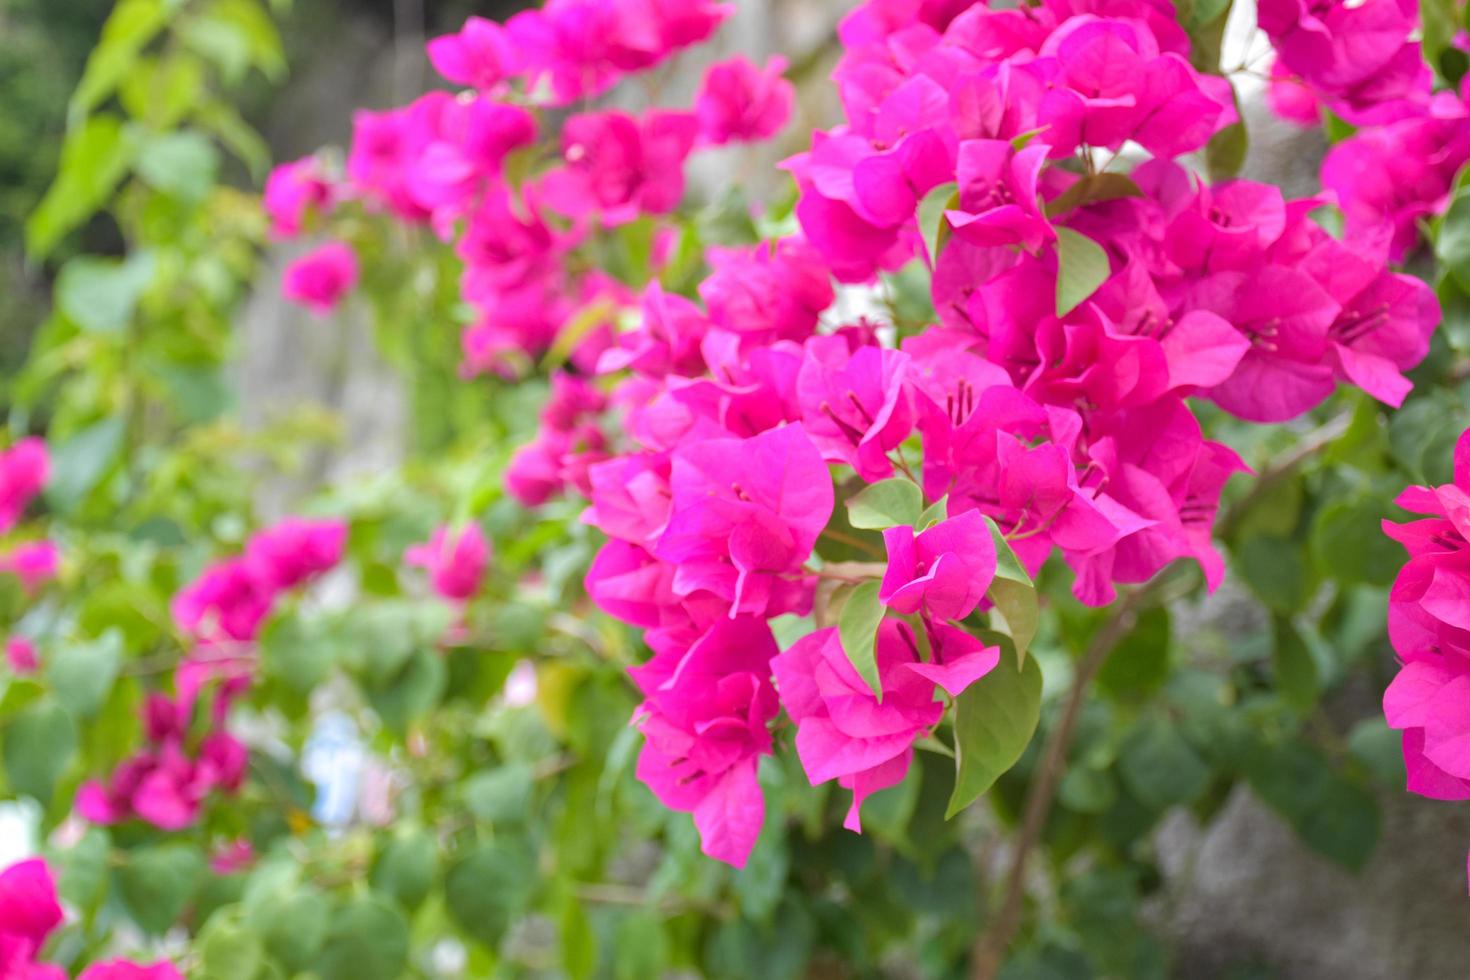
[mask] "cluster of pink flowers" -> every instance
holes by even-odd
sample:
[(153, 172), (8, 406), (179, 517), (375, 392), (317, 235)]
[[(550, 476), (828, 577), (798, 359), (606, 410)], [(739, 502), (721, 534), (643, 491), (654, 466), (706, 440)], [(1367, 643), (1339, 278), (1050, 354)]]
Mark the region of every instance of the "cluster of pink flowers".
[[(1410, 0), (1333, 0), (1311, 4), (1300, 0), (1261, 0), (1258, 19), (1278, 54), (1272, 68), (1271, 103), (1282, 116), (1304, 125), (1317, 125), (1323, 107), (1359, 129), (1330, 150), (1321, 169), (1323, 187), (1334, 194), (1344, 213), (1349, 238), (1385, 239), (1392, 259), (1402, 260), (1418, 243), (1423, 220), (1446, 209), (1457, 173), (1470, 158), (1470, 92), (1433, 92), (1434, 76), (1421, 54), (1419, 4)], [(1456, 44), (1466, 46), (1463, 33)]]
[(339, 564), (346, 542), (348, 527), (339, 521), (288, 518), (250, 537), (242, 555), (211, 565), (175, 595), (171, 612), (191, 650), (174, 672), (174, 697), (155, 692), (148, 696), (141, 712), (147, 747), (120, 765), (106, 780), (88, 782), (78, 791), (76, 810), (85, 819), (102, 825), (137, 818), (167, 831), (194, 825), (211, 792), (235, 792), (243, 780), (248, 760), (248, 750), (224, 728), (233, 702), (249, 687), (254, 667), (253, 643), (282, 593), (305, 584)]
[[(633, 297), (603, 273), (571, 270), (564, 258), (600, 228), (613, 228), (644, 214), (668, 214), (684, 194), (684, 162), (696, 147), (767, 138), (786, 124), (795, 92), (779, 73), (785, 65), (777, 59), (761, 69), (740, 58), (712, 67), (691, 110), (654, 110), (639, 116), (613, 109), (575, 113), (561, 126), (558, 164), (528, 178), (517, 161), (541, 134), (536, 105), (564, 106), (603, 93), (624, 75), (653, 67), (677, 51), (707, 38), (733, 9), (705, 0), (556, 0), (501, 24), (472, 16), (459, 33), (430, 41), (429, 58), (445, 79), (470, 88), (459, 97), (436, 90), (397, 110), (358, 112), (343, 179), (333, 183), (313, 158), (282, 165), (267, 184), (265, 205), (277, 236), (291, 236), (307, 225), (309, 215), (351, 199), (452, 240), (464, 266), (460, 292), (477, 316), (462, 335), (465, 374), (508, 369), (523, 351), (539, 356), (577, 316), (602, 317), (572, 352), (573, 362), (590, 371), (612, 335), (611, 320)], [(284, 279), (285, 295), (319, 313), (329, 312), (358, 281), (357, 262), (349, 245), (331, 241), (290, 265)]]
[(474, 597), (479, 591), (491, 554), (490, 544), (478, 524), (470, 523), (458, 529), (446, 526), (436, 529), (428, 542), (410, 547), (404, 557), (407, 564), (424, 569), (435, 593), (451, 602), (462, 603)]
[(1437, 800), (1470, 800), (1470, 651), (1470, 524), (1470, 431), (1465, 432), (1455, 448), (1453, 483), (1437, 487), (1410, 487), (1396, 500), (1399, 506), (1424, 518), (1402, 525), (1385, 521), (1382, 530), (1404, 546), (1410, 558), (1392, 585), (1389, 606), (1389, 637), (1403, 665), (1384, 695), (1384, 712), (1391, 727), (1402, 731), (1408, 791)]
[[(798, 184), (797, 232), (749, 247), (710, 250), (697, 300), (667, 292), (658, 281), (672, 243), (655, 219), (652, 282), (638, 291), (568, 258), (604, 232), (678, 207), (686, 158), (699, 146), (771, 137), (792, 109), (780, 66), (731, 61), (708, 72), (692, 110), (581, 110), (562, 124), (553, 163), (534, 166), (543, 121), (527, 105), (580, 99), (712, 32), (725, 7), (640, 0), (568, 0), (499, 24), (477, 20), (429, 47), (440, 73), (473, 92), (429, 94), (403, 109), (358, 115), (344, 187), (282, 197), (312, 207), (351, 197), (453, 240), (464, 267), (460, 290), (478, 317), (464, 333), (465, 373), (505, 368), (553, 349), (561, 361), (536, 439), (516, 453), (505, 475), (508, 492), (531, 507), (571, 490), (590, 501), (583, 520), (608, 536), (586, 576), (587, 593), (603, 611), (642, 630), (654, 658), (634, 671), (645, 743), (637, 774), (667, 806), (692, 813), (707, 854), (741, 865), (763, 824), (758, 759), (774, 751), (771, 723), (784, 708), (807, 776), (852, 790), (847, 826), (858, 829), (865, 797), (904, 778), (917, 742), (935, 731), (945, 705), (996, 666), (1000, 654), (958, 624), (987, 608), (1000, 534), (1031, 574), (1055, 554), (1073, 570), (1076, 597), (1099, 606), (1178, 559), (1197, 561), (1212, 589), (1224, 572), (1211, 532), (1223, 484), (1245, 466), (1230, 448), (1205, 438), (1187, 399), (1208, 399), (1246, 421), (1281, 422), (1313, 409), (1345, 381), (1397, 406), (1440, 314), (1431, 289), (1389, 269), (1390, 243), (1382, 233), (1333, 237), (1310, 217), (1326, 199), (1285, 200), (1277, 188), (1238, 179), (1211, 185), (1175, 161), (1238, 120), (1229, 82), (1191, 67), (1188, 37), (1168, 4), (1145, 0), (1057, 0), (998, 10), (972, 0), (869, 0), (844, 19), (836, 78), (847, 119), (784, 164)], [(843, 491), (893, 478), (915, 482), (931, 516), (859, 542), (887, 560), (865, 570), (827, 570), (813, 554)], [(937, 326), (898, 334), (872, 322), (831, 322), (837, 284), (866, 284), (916, 261), (929, 267)], [(813, 613), (820, 580), (874, 582), (883, 618), (865, 671), (836, 628), (817, 629), (780, 651), (768, 620)], [(429, 568), (438, 592), (459, 599), (478, 578), (434, 564), (469, 549), (458, 571), (475, 569), (475, 544), (441, 534), (408, 558)], [(1344, 84), (1344, 99), (1371, 102), (1371, 86)], [(1150, 157), (1125, 172), (1124, 144)]]
[[(0, 870), (0, 976), (8, 980), (66, 980), (66, 972), (59, 966), (42, 962), (37, 959), (47, 939), (62, 923), (64, 916), (53, 875), (44, 861), (32, 858)], [(165, 962), (142, 965), (119, 959), (90, 965), (78, 973), (77, 980), (183, 980), (183, 976), (172, 964)]]
[[(45, 487), (50, 471), (49, 455), (45, 443), (39, 438), (27, 437), (0, 454), (0, 534), (8, 533), (18, 525), (30, 504)], [(14, 576), (27, 596), (34, 596), (43, 585), (57, 576), (61, 551), (54, 542), (42, 539), (17, 543), (0, 552), (0, 575)], [(14, 635), (5, 642), (6, 663), (16, 674), (30, 674), (38, 668), (39, 660), (35, 645), (28, 636)]]

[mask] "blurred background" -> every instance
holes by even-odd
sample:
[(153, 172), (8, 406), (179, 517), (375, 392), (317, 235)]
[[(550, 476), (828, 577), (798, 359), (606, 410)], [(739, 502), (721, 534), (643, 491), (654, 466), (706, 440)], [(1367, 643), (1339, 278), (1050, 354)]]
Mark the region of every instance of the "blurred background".
[[(1173, 944), (1180, 977), (1292, 977), (1343, 980), (1452, 980), (1470, 975), (1470, 905), (1445, 900), (1464, 891), (1463, 857), (1470, 840), (1470, 808), (1441, 805), (1391, 789), (1382, 793), (1380, 842), (1361, 874), (1354, 874), (1310, 850), (1284, 821), (1241, 784), (1203, 826), (1188, 810), (1168, 816), (1157, 837), (1159, 871), (1165, 881), (1144, 911)], [(115, 231), (105, 217), (96, 218), (40, 266), (25, 262), (21, 228), (55, 173), (69, 96), (112, 4), (109, 0), (0, 0), (0, 374), (13, 374), (49, 304), (52, 275), (70, 254), (116, 252)], [(375, 354), (365, 316), (325, 331), (277, 296), (280, 268), (294, 254), (284, 245), (268, 261), (242, 312), (232, 369), (245, 421), (259, 424), (304, 405), (338, 414), (346, 434), (336, 446), (318, 453), (307, 468), (267, 482), (258, 505), (266, 518), (283, 513), (309, 489), (356, 472), (373, 472), (402, 459), (409, 419), (402, 381)], [(254, 83), (238, 94), (240, 114), (264, 135), (276, 162), (347, 142), (354, 108), (399, 105), (436, 83), (422, 54), (424, 38), (456, 29), (470, 13), (500, 19), (524, 5), (464, 0), (296, 0), (281, 15), (289, 72), (277, 85)], [(714, 201), (733, 183), (758, 202), (779, 192), (784, 178), (769, 165), (804, 145), (804, 134), (837, 118), (834, 94), (824, 80), (835, 58), (834, 24), (851, 5), (833, 0), (739, 0), (740, 11), (709, 50), (678, 65), (657, 96), (661, 102), (686, 101), (707, 61), (738, 50), (757, 61), (777, 52), (788, 57), (802, 100), (797, 124), (772, 145), (708, 155), (696, 162), (692, 178), (699, 193)], [(1251, 75), (1240, 83), (1253, 144), (1245, 175), (1281, 184), (1289, 195), (1311, 192), (1324, 145), (1321, 134), (1287, 129), (1263, 113)], [(1181, 643), (1200, 654), (1258, 643), (1270, 620), (1242, 588), (1227, 586), (1179, 630)], [(321, 762), (309, 772), (332, 807), (352, 806), (362, 778), (352, 737), (328, 717), (319, 724)], [(1364, 674), (1334, 693), (1325, 708), (1340, 731), (1377, 716), (1382, 670)], [(29, 847), (27, 813), (11, 809), (0, 817), (0, 864)], [(1242, 4), (1226, 45), (1246, 63), (1255, 45), (1249, 4)], [(626, 85), (617, 98), (638, 101), (650, 93)], [(227, 178), (248, 189), (253, 178), (241, 169)], [(1374, 655), (1386, 670), (1391, 654), (1380, 641)]]

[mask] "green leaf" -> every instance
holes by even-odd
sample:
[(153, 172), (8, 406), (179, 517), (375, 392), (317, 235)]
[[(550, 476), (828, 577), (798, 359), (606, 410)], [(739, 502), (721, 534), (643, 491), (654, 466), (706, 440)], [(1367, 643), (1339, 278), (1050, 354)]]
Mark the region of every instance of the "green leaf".
[(164, 933), (178, 920), (205, 874), (205, 864), (198, 850), (182, 844), (165, 844), (130, 852), (117, 872), (117, 881), (120, 893), (134, 921), (146, 932), (156, 935)]
[(153, 280), (156, 266), (151, 252), (138, 250), (124, 260), (83, 256), (69, 260), (59, 271), (55, 289), (56, 305), (65, 316), (85, 331), (107, 334), (120, 332), (130, 323), (139, 300)]
[(929, 256), (931, 266), (936, 265), (940, 254), (952, 231), (944, 212), (959, 207), (959, 198), (957, 184), (951, 182), (930, 190), (921, 201), (917, 213), (920, 231)]
[(1266, 606), (1275, 611), (1289, 614), (1301, 608), (1309, 598), (1309, 573), (1299, 547), (1290, 539), (1262, 535), (1250, 538), (1239, 548), (1236, 555), (1239, 571), (1247, 583)]
[(1104, 696), (1121, 703), (1139, 703), (1147, 700), (1162, 688), (1169, 675), (1171, 633), (1169, 612), (1160, 606), (1148, 609), (1139, 615), (1133, 628), (1119, 643), (1104, 663), (1097, 680), (1099, 691)]
[(1143, 192), (1131, 177), (1121, 173), (1103, 172), (1084, 176), (1076, 180), (1061, 194), (1047, 202), (1045, 212), (1048, 217), (1053, 217), (1082, 206), (1095, 202), (1143, 196)]
[(269, 148), (265, 141), (238, 113), (231, 105), (221, 100), (212, 100), (201, 106), (195, 113), (195, 122), (213, 135), (227, 149), (247, 167), (253, 179), (260, 182), (267, 175), (271, 160)]
[(451, 915), (466, 933), (491, 949), (495, 949), (527, 899), (535, 880), (534, 860), (526, 847), (514, 838), (497, 837), (494, 842), (481, 845), (451, 869), (445, 881), (445, 897)]
[(266, 676), (280, 679), (287, 687), (302, 695), (308, 694), (328, 676), (338, 654), (338, 641), (323, 624), (292, 615), (272, 618), (261, 633), (259, 647), (262, 667)]
[(527, 814), (533, 783), (531, 768), (527, 763), (509, 763), (493, 769), (475, 774), (465, 783), (464, 791), (467, 808), (478, 818), (494, 824), (516, 823), (524, 820)]
[(914, 482), (905, 478), (893, 478), (869, 485), (846, 501), (850, 522), (855, 529), (882, 530), (899, 526), (914, 526), (919, 522), (923, 508), (922, 492)]
[(1288, 618), (1277, 616), (1274, 626), (1273, 670), (1276, 687), (1286, 704), (1299, 713), (1310, 711), (1317, 703), (1320, 686), (1318, 667), (1304, 639)]
[(1066, 807), (1079, 813), (1100, 814), (1109, 810), (1117, 800), (1118, 789), (1114, 780), (1108, 771), (1084, 766), (1073, 766), (1067, 770), (1058, 787), (1058, 799)]
[(1018, 761), (1033, 737), (1039, 720), (1042, 686), (1041, 671), (1034, 658), (1023, 657), (1020, 666), (1014, 666), (1011, 657), (1004, 656), (993, 670), (973, 683), (956, 698), (954, 727), (957, 772), (954, 788), (946, 810), (946, 819), (951, 818), (989, 790), (996, 780)]
[(99, 421), (75, 433), (51, 448), (51, 472), (44, 495), (52, 508), (64, 514), (74, 510), (95, 487), (117, 459), (122, 446), (125, 422), (121, 416), (113, 416)]
[(1311, 540), (1312, 554), (1323, 573), (1345, 584), (1360, 583), (1382, 586), (1390, 585), (1402, 563), (1402, 547), (1380, 532), (1383, 519), (1394, 516), (1381, 499), (1369, 495), (1353, 499), (1339, 499), (1329, 502), (1318, 511), (1313, 522)]
[(1118, 763), (1119, 772), (1127, 788), (1139, 802), (1154, 810), (1189, 802), (1204, 791), (1210, 781), (1210, 769), (1174, 726), (1158, 716), (1143, 720), (1132, 730), (1120, 747)]
[(1422, 36), (1421, 48), (1424, 59), (1453, 88), (1461, 80), (1454, 74), (1464, 75), (1464, 65), (1452, 60), (1446, 65), (1446, 55), (1453, 50), (1454, 39), (1460, 28), (1457, 4), (1450, 0), (1420, 0), (1419, 7)]
[(1463, 191), (1456, 194), (1441, 224), (1439, 233), (1434, 245), (1434, 251), (1441, 264), (1451, 274), (1463, 289), (1470, 289), (1470, 192)]
[(587, 915), (580, 902), (569, 896), (561, 902), (559, 921), (559, 945), (562, 966), (567, 976), (575, 980), (586, 980), (593, 975), (598, 963), (598, 941)]
[(1347, 738), (1348, 751), (1370, 774), (1375, 781), (1384, 786), (1397, 789), (1403, 786), (1406, 777), (1405, 766), (1402, 751), (1402, 734), (1389, 728), (1381, 716), (1361, 720), (1353, 728)]
[(917, 531), (925, 530), (947, 518), (947, 494), (928, 507), (920, 514), (918, 522), (914, 526)]
[(437, 650), (426, 649), (414, 654), (400, 672), (385, 685), (369, 688), (367, 692), (369, 702), (387, 727), (398, 732), (406, 731), (411, 723), (427, 714), (443, 697), (447, 680), (447, 670), (442, 657)]
[(613, 976), (618, 980), (645, 980), (663, 975), (668, 954), (667, 943), (662, 922), (653, 909), (635, 911), (625, 916), (615, 929)]
[(1249, 150), (1249, 136), (1243, 121), (1237, 120), (1216, 132), (1209, 140), (1204, 151), (1207, 171), (1212, 181), (1223, 181), (1238, 175), (1244, 164)]
[(323, 980), (397, 980), (403, 975), (408, 962), (409, 930), (405, 919), (395, 906), (379, 897), (362, 897), (350, 901), (333, 915), (323, 948), (316, 962), (316, 971)]
[(73, 93), (68, 108), (68, 126), (76, 127), (88, 113), (112, 93), (133, 67), (140, 52), (167, 22), (169, 8), (162, 0), (119, 0), (104, 25), (100, 39), (89, 55), (82, 77)]
[(30, 796), (43, 804), (49, 804), (60, 776), (68, 768), (77, 749), (78, 740), (77, 729), (70, 715), (55, 701), (42, 699), (28, 706), (0, 730), (0, 750), (10, 788), (18, 793)]
[(844, 604), (838, 618), (839, 636), (845, 653), (852, 664), (880, 701), (883, 696), (875, 652), (877, 630), (884, 614), (884, 608), (878, 597), (880, 582), (871, 580), (859, 584), (852, 592)]
[(413, 912), (427, 898), (438, 877), (438, 848), (433, 835), (421, 829), (411, 829), (396, 833), (386, 844), (373, 867), (370, 880), (374, 890), (391, 898), (406, 910)]
[(196, 945), (201, 976), (210, 980), (253, 980), (265, 964), (265, 950), (258, 935), (243, 926), (240, 908), (236, 907), (219, 911), (210, 918), (198, 938)]
[(1058, 316), (1065, 316), (1095, 292), (1109, 276), (1110, 268), (1107, 253), (1097, 242), (1067, 227), (1056, 227), (1058, 268), (1056, 288), (1056, 311)]
[(291, 973), (305, 971), (320, 953), (327, 936), (331, 910), (325, 897), (311, 886), (292, 883), (290, 887), (274, 890), (260, 901), (252, 903), (248, 912), (249, 921), (258, 930), (269, 953)]
[(1040, 620), (1039, 597), (1033, 581), (992, 518), (985, 516), (997, 554), (997, 569), (987, 594), (993, 605), (990, 615), (993, 626), (1010, 637), (1015, 646), (1018, 666), (1023, 661), (1036, 634)]
[(214, 184), (218, 173), (220, 154), (212, 142), (202, 133), (190, 129), (154, 136), (140, 148), (135, 166), (140, 177), (156, 189), (181, 201), (192, 203), (202, 200)]
[(82, 224), (102, 206), (127, 171), (136, 151), (137, 137), (134, 129), (113, 114), (97, 114), (67, 134), (62, 150), (57, 177), (35, 210), (27, 219), (25, 233), (27, 254), (34, 262), (45, 258), (65, 235)]
[(45, 661), (45, 672), (48, 683), (63, 706), (75, 716), (83, 718), (91, 717), (104, 704), (120, 669), (123, 653), (123, 635), (116, 629), (110, 629), (94, 642), (69, 642), (61, 644), (50, 651)]

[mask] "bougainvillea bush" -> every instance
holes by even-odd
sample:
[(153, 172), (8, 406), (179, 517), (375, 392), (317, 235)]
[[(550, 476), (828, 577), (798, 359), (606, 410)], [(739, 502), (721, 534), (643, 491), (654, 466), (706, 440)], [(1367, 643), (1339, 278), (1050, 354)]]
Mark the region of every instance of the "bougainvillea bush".
[[(6, 393), (10, 440), (0, 459), (0, 575), (9, 632), (0, 679), (0, 788), (34, 818), (41, 855), (0, 871), (0, 977), (83, 978), (845, 976), (1166, 977), (1172, 950), (1147, 909), (1168, 898), (1152, 831), (1172, 812), (1208, 823), (1233, 792), (1253, 792), (1322, 859), (1360, 870), (1378, 843), (1382, 793), (1468, 799), (1470, 450), (1460, 437), (1470, 343), (1470, 212), (1457, 175), (1470, 154), (1466, 36), (1450, 4), (1260, 2), (1269, 58), (1221, 65), (1229, 2), (1054, 0), (1012, 7), (955, 0), (868, 0), (841, 17), (823, 62), (700, 57), (736, 9), (712, 0), (553, 0), (501, 22), (475, 16), (426, 47), (441, 84), (405, 105), (356, 112), (349, 145), (276, 166), (230, 99), (285, 70), (276, 17), (253, 0), (123, 0), (114, 11), (70, 106), (61, 173), (25, 228), (31, 257), (55, 270), (55, 307)], [(362, 316), (409, 394), (411, 451), (400, 465), (311, 491), (286, 514), (264, 514), (256, 486), (302, 465), (341, 433), (331, 417), (298, 410), (245, 426), (229, 379), (238, 311), (274, 242), (293, 256), (275, 288), (322, 332)], [(1332, 142), (1312, 197), (1237, 176), (1251, 149), (1242, 93), (1262, 90), (1284, 125), (1322, 127)], [(772, 139), (794, 147), (771, 199), (703, 195), (684, 180), (690, 159)], [(1387, 686), (1383, 718), (1328, 711), (1341, 690)], [(122, 255), (82, 255), (73, 232), (89, 221), (115, 228)], [(831, 117), (797, 120), (796, 81), (825, 95)], [(692, 100), (663, 96), (675, 68), (700, 79)]]

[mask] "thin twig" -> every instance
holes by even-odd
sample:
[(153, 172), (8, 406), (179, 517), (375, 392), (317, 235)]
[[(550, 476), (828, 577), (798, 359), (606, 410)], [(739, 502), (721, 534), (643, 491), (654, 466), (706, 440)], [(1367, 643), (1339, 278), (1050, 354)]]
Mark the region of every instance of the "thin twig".
[(1150, 604), (1168, 575), (1160, 575), (1141, 588), (1130, 593), (1098, 631), (1076, 668), (1074, 679), (1058, 721), (1049, 733), (1037, 771), (1030, 784), (1021, 828), (1007, 872), (1000, 910), (992, 925), (977, 940), (973, 948), (970, 977), (974, 980), (994, 980), (1010, 944), (1020, 925), (1029, 859), (1043, 833), (1065, 765), (1067, 750), (1091, 684), (1115, 646), (1133, 627), (1139, 610)]

